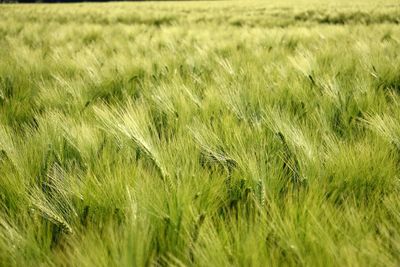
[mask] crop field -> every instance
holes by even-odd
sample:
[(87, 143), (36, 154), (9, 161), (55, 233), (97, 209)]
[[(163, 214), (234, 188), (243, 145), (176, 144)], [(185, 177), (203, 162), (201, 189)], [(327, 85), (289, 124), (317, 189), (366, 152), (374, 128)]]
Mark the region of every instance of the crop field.
[(336, 1), (283, 1), (88, 3), (62, 4), (0, 4), (0, 266), (353, 266), (400, 266), (400, 1)]

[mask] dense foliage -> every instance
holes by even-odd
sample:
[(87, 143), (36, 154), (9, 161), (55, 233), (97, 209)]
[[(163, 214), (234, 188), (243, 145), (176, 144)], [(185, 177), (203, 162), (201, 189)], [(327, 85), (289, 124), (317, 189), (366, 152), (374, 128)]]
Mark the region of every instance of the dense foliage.
[(139, 266), (157, 265), (196, 266), (400, 266), (400, 250), (400, 7), (397, 2), (371, 2), (342, 1), (319, 3), (303, 1), (272, 3), (255, 2), (125, 3), (54, 5), (0, 5), (0, 266)]

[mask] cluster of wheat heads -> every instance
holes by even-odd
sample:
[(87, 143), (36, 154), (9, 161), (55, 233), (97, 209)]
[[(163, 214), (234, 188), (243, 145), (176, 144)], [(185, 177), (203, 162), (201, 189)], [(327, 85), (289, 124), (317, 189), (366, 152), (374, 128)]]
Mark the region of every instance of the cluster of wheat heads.
[(397, 2), (380, 1), (312, 3), (304, 1), (275, 4), (259, 2), (121, 3), (54, 5), (0, 5), (0, 266), (347, 266), (398, 266), (400, 262), (400, 75), (400, 8)]

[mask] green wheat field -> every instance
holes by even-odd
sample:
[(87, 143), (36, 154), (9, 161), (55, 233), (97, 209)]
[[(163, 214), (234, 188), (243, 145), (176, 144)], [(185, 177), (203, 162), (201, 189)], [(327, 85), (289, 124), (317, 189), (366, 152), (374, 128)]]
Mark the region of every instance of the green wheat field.
[(315, 266), (400, 266), (400, 1), (285, 0), (281, 1), (90, 3), (60, 4), (0, 4), (0, 266)]

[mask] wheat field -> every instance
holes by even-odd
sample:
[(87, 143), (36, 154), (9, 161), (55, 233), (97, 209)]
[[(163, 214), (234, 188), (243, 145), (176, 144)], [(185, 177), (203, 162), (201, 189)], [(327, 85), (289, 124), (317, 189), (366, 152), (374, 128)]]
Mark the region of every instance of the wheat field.
[(336, 1), (281, 1), (90, 3), (60, 4), (0, 4), (0, 266), (6, 266), (363, 266), (400, 266), (400, 3), (396, 1)]

